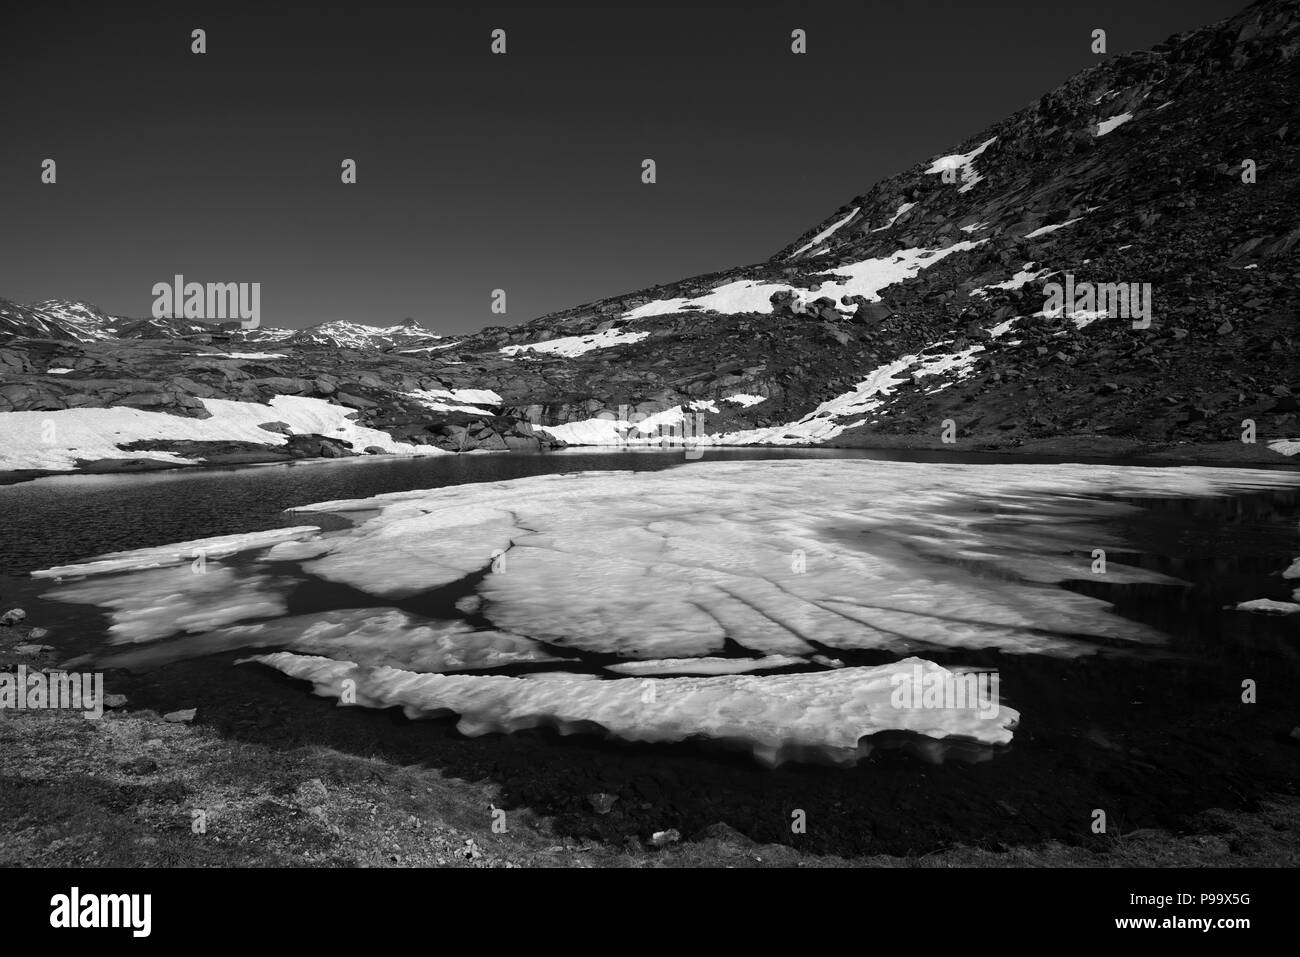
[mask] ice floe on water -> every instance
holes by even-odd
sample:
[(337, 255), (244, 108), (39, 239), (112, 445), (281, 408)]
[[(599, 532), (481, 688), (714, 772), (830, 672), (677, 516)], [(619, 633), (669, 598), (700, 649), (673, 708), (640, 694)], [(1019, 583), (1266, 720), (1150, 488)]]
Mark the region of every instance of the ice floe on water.
[[(1119, 616), (1106, 600), (1059, 587), (1066, 580), (1092, 580), (1092, 549), (1123, 550), (1122, 520), (1140, 508), (1124, 498), (1223, 495), (1300, 485), (1296, 473), (1263, 470), (1095, 465), (968, 465), (855, 460), (696, 462), (665, 471), (557, 474), (321, 503), (294, 510), (349, 518), (347, 528), (323, 531), (311, 526), (142, 550), (37, 573), (64, 577), (50, 597), (100, 606), (110, 621), (110, 664), (134, 666), (248, 648), (274, 652), (258, 659), (333, 695), (351, 678), (360, 704), (403, 707), (414, 714), (456, 713), (466, 734), (545, 726), (602, 732), (625, 740), (674, 741), (696, 736), (743, 744), (767, 762), (810, 751), (848, 761), (863, 736), (890, 729), (993, 743), (1008, 741), (1017, 717), (1012, 710), (917, 709), (882, 705), (894, 666), (853, 665), (857, 651), (906, 657), (983, 650), (1065, 657), (1161, 645), (1167, 637), (1151, 626)], [(309, 581), (337, 583), (348, 608), (289, 614), (296, 587)], [(433, 619), (405, 605), (448, 585), (466, 619)], [(1179, 580), (1111, 561), (1106, 582), (1185, 587)], [(182, 560), (197, 549), (209, 557), (200, 572)]]
[(207, 562), (199, 572), (190, 566), (142, 569), (124, 576), (100, 575), (70, 582), (49, 592), (46, 597), (61, 601), (96, 605), (105, 610), (111, 622), (107, 633), (110, 643), (150, 642), (182, 632), (200, 632), (247, 619), (284, 615), (288, 610), (285, 587), (266, 576), (249, 576), (232, 567)]
[(289, 676), (311, 682), (319, 695), (340, 698), (346, 685), (358, 705), (402, 708), (410, 718), (450, 713), (459, 716), (458, 729), (469, 736), (547, 726), (566, 732), (600, 730), (623, 741), (675, 742), (697, 737), (744, 747), (765, 765), (813, 755), (844, 764), (852, 763), (871, 750), (862, 740), (882, 731), (908, 731), (937, 740), (957, 736), (989, 744), (1009, 743), (1020, 715), (1011, 707), (898, 707), (901, 680), (911, 680), (916, 668), (943, 681), (953, 674), (935, 663), (912, 658), (887, 665), (774, 676), (732, 675), (703, 677), (598, 679), (584, 674), (549, 673), (523, 677), (422, 674), (391, 668), (364, 668), (350, 662), (281, 652), (257, 658)]
[(321, 530), (315, 526), (295, 526), (264, 531), (212, 537), (173, 544), (108, 553), (86, 562), (35, 571), (32, 576), (42, 578), (82, 577), (186, 564), (199, 560), (213, 559), (291, 541), (296, 541), (314, 536)]
[(270, 620), (221, 628), (113, 654), (101, 661), (105, 666), (134, 668), (157, 665), (204, 655), (246, 648), (280, 648), (300, 653), (348, 660), (371, 667), (387, 666), (421, 672), (450, 672), (499, 668), (512, 665), (562, 660), (534, 640), (497, 631), (476, 629), (465, 621), (434, 621), (393, 608), (384, 609), (371, 607), (281, 617)]
[(1263, 598), (1240, 602), (1235, 606), (1236, 610), (1272, 614), (1292, 614), (1300, 612), (1300, 604)]

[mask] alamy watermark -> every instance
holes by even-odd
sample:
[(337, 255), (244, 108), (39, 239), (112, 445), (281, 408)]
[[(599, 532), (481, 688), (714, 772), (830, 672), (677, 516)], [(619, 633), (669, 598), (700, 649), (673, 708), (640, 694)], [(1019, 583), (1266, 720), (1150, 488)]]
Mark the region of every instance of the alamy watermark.
[(1132, 329), (1145, 329), (1150, 326), (1152, 314), (1152, 283), (1076, 283), (1073, 274), (1066, 272), (1064, 283), (1052, 282), (1044, 285), (1044, 314), (1051, 316), (1063, 315), (1069, 319), (1081, 314), (1091, 317), (1103, 314), (1111, 318), (1133, 319)]
[(925, 671), (919, 664), (907, 672), (897, 672), (891, 676), (891, 706), (901, 710), (925, 709), (974, 710), (980, 718), (989, 719), (996, 717), (1000, 710), (1000, 676), (998, 672), (952, 672), (944, 670)]
[(50, 926), (57, 929), (100, 928), (114, 928), (131, 929), (133, 937), (140, 938), (151, 936), (152, 895), (147, 893), (100, 894), (82, 893), (79, 887), (73, 886), (67, 894), (56, 894), (50, 898)]
[(260, 327), (260, 282), (197, 283), (185, 281), (183, 275), (176, 274), (172, 282), (159, 282), (154, 284), (151, 291), (154, 297), (152, 312), (154, 318), (181, 318), (212, 321), (238, 319), (243, 329), (254, 329)]
[(102, 718), (104, 709), (103, 674), (99, 672), (83, 673), (28, 671), (25, 665), (19, 665), (14, 673), (0, 671), (0, 710), (47, 710), (64, 709), (81, 711), (84, 717), (94, 720)]

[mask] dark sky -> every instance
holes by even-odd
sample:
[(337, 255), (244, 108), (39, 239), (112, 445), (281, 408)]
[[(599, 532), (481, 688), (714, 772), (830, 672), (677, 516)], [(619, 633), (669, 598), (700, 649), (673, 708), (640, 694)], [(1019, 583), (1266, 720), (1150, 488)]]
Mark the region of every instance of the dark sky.
[[(52, 297), (87, 299), (116, 314), (148, 315), (157, 281), (260, 282), (262, 324), (296, 327), (339, 318), (388, 325), (409, 316), (444, 334), (518, 321), (604, 296), (767, 257), (877, 180), (950, 148), (1091, 64), (1090, 31), (1105, 27), (1113, 55), (1234, 14), (1244, 0), (1099, 0), (1070, 4), (1032, 0), (820, 3), (515, 7), (482, 3), (271, 5), (101, 2), (84, 6), (44, 0), (1, 12), (0, 296), (26, 303)], [(490, 314), (490, 293), (499, 286), (509, 295), (507, 317)], [(346, 187), (338, 178), (344, 157), (358, 160), (358, 184)], [(47, 156), (58, 161), (58, 184), (40, 184), (40, 163)], [(489, 32), (508, 30), (508, 54), (489, 55)], [(808, 55), (790, 53), (790, 30), (808, 30)], [(207, 55), (189, 53), (192, 28), (207, 29)], [(640, 183), (642, 159), (658, 163), (658, 184)]]

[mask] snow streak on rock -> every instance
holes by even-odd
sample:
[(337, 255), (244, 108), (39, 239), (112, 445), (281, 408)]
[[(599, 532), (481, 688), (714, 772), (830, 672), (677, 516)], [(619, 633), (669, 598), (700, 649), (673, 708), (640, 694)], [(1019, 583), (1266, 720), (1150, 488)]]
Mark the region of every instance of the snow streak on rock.
[(812, 240), (790, 254), (789, 258), (794, 258), (807, 250), (815, 247), (820, 244), (853, 218), (859, 212), (859, 207), (854, 207), (849, 213), (824, 230), (815, 235)]

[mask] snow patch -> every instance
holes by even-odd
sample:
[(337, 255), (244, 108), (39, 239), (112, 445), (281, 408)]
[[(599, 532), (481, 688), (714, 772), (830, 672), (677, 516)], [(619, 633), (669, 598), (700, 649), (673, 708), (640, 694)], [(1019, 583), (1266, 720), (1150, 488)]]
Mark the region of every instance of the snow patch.
[(963, 193), (967, 192), (984, 179), (975, 168), (974, 160), (996, 141), (996, 137), (989, 139), (968, 153), (962, 154), (952, 154), (936, 159), (924, 173), (929, 174), (941, 174), (948, 170), (960, 170), (958, 177), (963, 183), (958, 192)]
[(1016, 290), (1033, 281), (1051, 275), (1053, 271), (1045, 270), (1032, 270), (1035, 263), (1031, 261), (1024, 264), (1021, 270), (1005, 281), (976, 288), (969, 293), (970, 297), (986, 297), (991, 290)]
[(603, 332), (589, 335), (565, 337), (530, 344), (505, 346), (498, 350), (501, 355), (514, 356), (531, 351), (542, 354), (548, 354), (571, 358), (596, 350), (635, 343), (647, 338), (651, 333), (645, 332), (631, 332), (613, 329), (608, 329)]
[(358, 453), (368, 446), (377, 446), (386, 452), (416, 455), (454, 454), (431, 446), (402, 444), (385, 432), (357, 425), (353, 420), (356, 411), (318, 398), (280, 395), (267, 404), (219, 399), (201, 399), (211, 417), (202, 419), (125, 407), (68, 409), (49, 411), (0, 412), (0, 433), (6, 436), (0, 447), (0, 470), (35, 469), (63, 471), (74, 470), (78, 460), (115, 459), (148, 459), (177, 464), (195, 464), (193, 460), (173, 453), (157, 451), (125, 451), (117, 446), (147, 439), (207, 441), (240, 441), (269, 446), (285, 445), (287, 436), (260, 428), (260, 424), (281, 421), (288, 425), (292, 434), (319, 434), (350, 442)]
[(500, 406), (503, 401), (502, 397), (492, 390), (462, 389), (453, 390), (437, 389), (424, 389), (403, 393), (408, 397), (413, 398), (432, 411), (463, 411), (477, 413), (487, 411), (486, 407)]
[(1133, 118), (1133, 114), (1125, 112), (1098, 123), (1096, 135), (1098, 137), (1106, 135)]
[[(879, 291), (893, 284), (913, 278), (923, 270), (952, 254), (972, 249), (989, 240), (961, 241), (949, 247), (933, 249), (917, 247), (899, 250), (889, 257), (875, 258), (818, 271), (815, 275), (842, 275), (848, 277), (846, 281), (824, 280), (816, 290), (801, 289), (787, 284), (739, 280), (717, 286), (709, 293), (693, 298), (680, 297), (648, 302), (625, 313), (624, 317), (631, 320), (698, 309), (723, 314), (754, 313), (767, 314), (772, 312), (771, 297), (778, 292), (793, 292), (800, 302), (806, 303), (823, 296), (839, 299), (845, 296), (861, 295), (869, 301), (880, 301)], [(850, 307), (838, 306), (841, 311), (851, 311)]]

